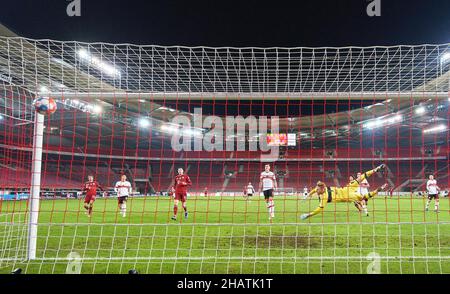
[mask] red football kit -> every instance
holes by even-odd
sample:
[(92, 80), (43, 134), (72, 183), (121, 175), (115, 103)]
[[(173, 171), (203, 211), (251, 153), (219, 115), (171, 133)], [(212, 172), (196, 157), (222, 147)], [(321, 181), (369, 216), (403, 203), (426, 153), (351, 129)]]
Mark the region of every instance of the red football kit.
[(192, 185), (192, 183), (189, 177), (189, 176), (182, 174), (184, 175), (177, 175), (175, 178), (175, 185), (174, 183), (175, 189), (175, 199), (184, 202), (186, 201), (187, 193), (187, 187)]
[(85, 183), (83, 188), (83, 192), (86, 192), (86, 196), (84, 201), (85, 203), (89, 203), (91, 200), (94, 201), (95, 201), (96, 195), (97, 193), (97, 189), (99, 189), (103, 190), (99, 183), (95, 181), (91, 182), (89, 182), (89, 181)]

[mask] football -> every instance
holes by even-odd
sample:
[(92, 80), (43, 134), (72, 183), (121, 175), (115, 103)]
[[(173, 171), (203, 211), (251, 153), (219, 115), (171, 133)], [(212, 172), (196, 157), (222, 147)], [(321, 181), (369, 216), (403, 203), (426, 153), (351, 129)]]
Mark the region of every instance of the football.
[(55, 101), (51, 98), (47, 97), (40, 97), (36, 99), (35, 99), (33, 103), (35, 109), (37, 113), (44, 115), (49, 115), (54, 113), (57, 109), (57, 105)]

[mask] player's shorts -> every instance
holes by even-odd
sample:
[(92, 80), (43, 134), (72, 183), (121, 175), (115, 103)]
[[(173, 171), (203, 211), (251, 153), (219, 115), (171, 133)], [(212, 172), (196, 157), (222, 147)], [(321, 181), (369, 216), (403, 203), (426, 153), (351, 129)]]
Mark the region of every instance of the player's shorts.
[(127, 201), (128, 196), (121, 196), (119, 197), (118, 198), (118, 203), (121, 204), (122, 204)]
[(185, 192), (176, 192), (175, 195), (175, 200), (179, 200), (183, 202), (186, 202), (187, 197), (187, 193)]
[(91, 201), (94, 202), (96, 198), (96, 195), (86, 195), (84, 202), (85, 203), (90, 203)]
[(247, 193), (248, 198), (249, 197), (253, 196), (253, 194), (251, 193)]
[(265, 199), (269, 199), (269, 198), (273, 197), (273, 189), (267, 189), (269, 190), (265, 190), (263, 191), (264, 197)]
[(430, 200), (435, 199), (439, 199), (439, 194), (428, 194), (428, 199)]

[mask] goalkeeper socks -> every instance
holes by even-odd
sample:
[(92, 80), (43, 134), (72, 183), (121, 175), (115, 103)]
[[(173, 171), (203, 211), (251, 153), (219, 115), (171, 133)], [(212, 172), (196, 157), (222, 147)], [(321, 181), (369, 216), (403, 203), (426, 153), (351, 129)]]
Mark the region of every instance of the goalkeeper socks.
[(177, 216), (178, 206), (176, 205), (175, 204), (173, 209), (174, 213), (174, 217), (176, 217)]

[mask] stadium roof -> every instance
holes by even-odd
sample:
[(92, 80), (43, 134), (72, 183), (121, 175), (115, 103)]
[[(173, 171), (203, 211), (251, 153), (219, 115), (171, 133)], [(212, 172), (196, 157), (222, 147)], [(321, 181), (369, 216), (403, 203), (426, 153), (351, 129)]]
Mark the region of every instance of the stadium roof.
[[(304, 138), (330, 138), (331, 143), (339, 138), (345, 141), (358, 136), (364, 131), (363, 122), (376, 118), (400, 113), (411, 116), (413, 106), (420, 103), (431, 107), (426, 115), (409, 118), (414, 124), (404, 125), (404, 129), (421, 128), (431, 120), (447, 120), (445, 113), (437, 110), (448, 106), (450, 78), (450, 65), (442, 62), (442, 57), (450, 51), (450, 44), (381, 47), (307, 48), (232, 48), (139, 46), (128, 44), (118, 44), (67, 42), (48, 40), (33, 40), (19, 37), (0, 24), (0, 73), (4, 78), (3, 91), (13, 91), (17, 96), (26, 93), (30, 100), (26, 102), (22, 99), (15, 102), (30, 105), (34, 95), (48, 95), (64, 102), (64, 107), (73, 108), (70, 102), (74, 99), (100, 105), (104, 110), (103, 118), (122, 122), (115, 127), (116, 133), (130, 125), (136, 126), (136, 121), (142, 116), (149, 117), (155, 125), (162, 125), (176, 115), (190, 113), (165, 106), (165, 101), (171, 100), (208, 99), (280, 99), (327, 99), (356, 100), (369, 99), (374, 101), (373, 105), (336, 113), (309, 116), (281, 118), (280, 128), (296, 132)], [(26, 105), (15, 105), (9, 109), (22, 109), (21, 119), (31, 121), (33, 114)], [(88, 118), (84, 112), (79, 111), (76, 118), (79, 125), (78, 133), (83, 134), (83, 126)], [(0, 97), (2, 112), (8, 115), (16, 113), (7, 113), (5, 98)], [(102, 126), (101, 134), (112, 132), (107, 126)], [(59, 113), (51, 117), (53, 121), (59, 122)], [(157, 132), (156, 136), (164, 136), (164, 132)], [(110, 114), (113, 109), (115, 113), (114, 119)]]

